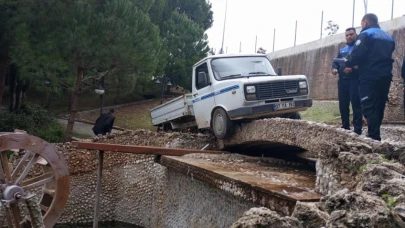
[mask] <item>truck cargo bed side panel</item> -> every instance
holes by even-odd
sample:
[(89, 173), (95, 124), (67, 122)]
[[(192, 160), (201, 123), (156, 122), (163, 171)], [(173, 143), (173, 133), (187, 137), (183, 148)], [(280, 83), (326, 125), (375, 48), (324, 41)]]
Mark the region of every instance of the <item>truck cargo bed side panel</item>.
[(191, 95), (187, 94), (179, 97), (173, 100), (159, 106), (155, 108), (150, 111), (151, 112), (152, 124), (156, 125), (183, 117), (193, 115), (192, 108), (189, 104), (191, 103)]

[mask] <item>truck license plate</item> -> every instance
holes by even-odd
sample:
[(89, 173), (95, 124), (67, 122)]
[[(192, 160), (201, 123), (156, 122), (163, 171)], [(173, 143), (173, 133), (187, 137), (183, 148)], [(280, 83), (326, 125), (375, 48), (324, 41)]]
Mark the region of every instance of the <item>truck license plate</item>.
[(295, 103), (293, 102), (284, 102), (286, 103), (282, 103), (274, 104), (273, 106), (275, 111), (276, 110), (285, 109), (289, 108), (293, 108), (295, 107)]

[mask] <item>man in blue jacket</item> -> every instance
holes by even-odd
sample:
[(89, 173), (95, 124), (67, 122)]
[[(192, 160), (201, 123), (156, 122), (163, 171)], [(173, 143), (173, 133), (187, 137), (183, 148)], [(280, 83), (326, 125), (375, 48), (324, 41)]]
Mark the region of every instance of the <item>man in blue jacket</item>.
[(380, 128), (384, 115), (385, 105), (388, 100), (388, 94), (393, 75), (392, 74), (393, 63), (392, 54), (395, 48), (395, 43), (392, 37), (386, 32), (380, 29), (377, 16), (374, 14), (366, 14), (363, 18), (361, 22), (362, 31), (357, 37), (352, 53), (347, 58), (345, 63), (346, 67), (350, 67), (359, 66), (359, 92), (363, 114), (367, 120), (368, 128), (368, 137), (376, 140), (381, 141)]
[[(362, 112), (358, 90), (359, 86), (359, 77), (357, 67), (349, 68), (342, 62), (341, 63), (334, 61), (332, 67), (332, 74), (334, 75), (339, 74), (338, 87), (338, 94), (340, 114), (341, 114), (342, 128), (350, 130), (350, 123), (349, 119), (350, 111), (349, 107), (351, 102), (353, 113), (353, 122), (355, 134), (356, 133), (360, 135), (362, 132)], [(353, 49), (355, 41), (357, 36), (355, 28), (347, 28), (345, 34), (346, 42), (346, 46), (339, 50), (337, 58), (339, 59), (347, 57)]]

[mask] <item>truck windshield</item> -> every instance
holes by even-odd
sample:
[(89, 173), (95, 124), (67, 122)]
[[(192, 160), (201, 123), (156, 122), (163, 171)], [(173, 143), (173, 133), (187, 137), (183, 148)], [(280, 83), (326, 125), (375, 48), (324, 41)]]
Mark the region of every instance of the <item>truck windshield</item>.
[(219, 58), (212, 60), (211, 64), (213, 72), (215, 76), (218, 80), (229, 79), (250, 76), (248, 77), (259, 76), (276, 76), (276, 74), (268, 59), (265, 57), (260, 57), (262, 56), (257, 57), (235, 57)]

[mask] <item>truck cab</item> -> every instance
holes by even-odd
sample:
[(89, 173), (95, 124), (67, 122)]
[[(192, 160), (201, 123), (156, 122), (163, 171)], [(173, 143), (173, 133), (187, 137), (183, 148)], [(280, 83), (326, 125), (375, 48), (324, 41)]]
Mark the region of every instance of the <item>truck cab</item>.
[(211, 129), (216, 137), (222, 139), (228, 137), (232, 132), (234, 122), (243, 120), (277, 117), (299, 119), (299, 112), (303, 111), (312, 106), (312, 99), (309, 98), (310, 92), (306, 75), (291, 75), (287, 76), (277, 75), (265, 54), (239, 54), (237, 55), (217, 55), (206, 57), (193, 66), (192, 81), (192, 93), (184, 95), (159, 106), (151, 110), (152, 124), (156, 126), (163, 126), (163, 129), (170, 129), (174, 130), (195, 127), (199, 129)]
[(193, 66), (192, 91), (192, 101), (196, 122), (199, 128), (211, 128), (218, 138), (223, 138), (229, 135), (231, 130), (233, 121), (244, 119), (253, 119), (267, 117), (291, 117), (295, 119), (299, 118), (298, 112), (303, 111), (312, 106), (312, 99), (309, 98), (310, 92), (306, 76), (302, 75), (286, 76), (280, 76), (276, 74), (271, 64), (266, 55), (262, 54), (253, 54), (249, 55), (220, 55), (207, 57)]

